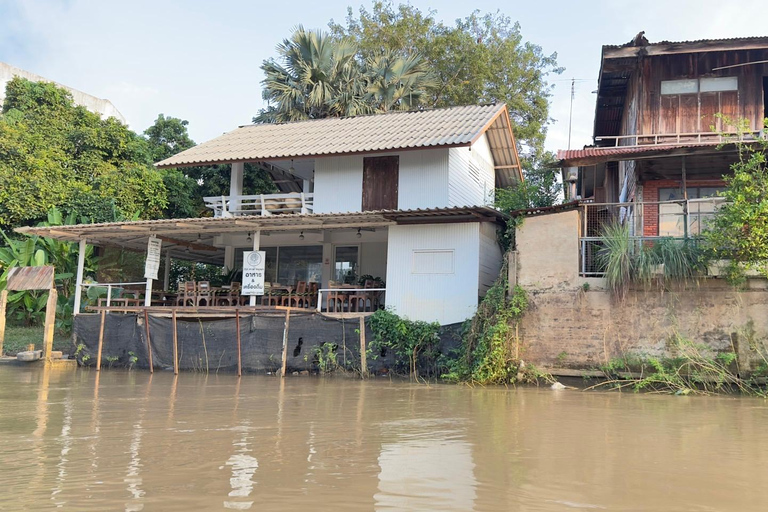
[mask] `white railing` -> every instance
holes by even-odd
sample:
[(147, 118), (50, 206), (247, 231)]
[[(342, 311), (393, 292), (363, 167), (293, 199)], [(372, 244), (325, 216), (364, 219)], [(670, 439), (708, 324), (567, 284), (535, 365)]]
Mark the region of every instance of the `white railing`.
[(639, 134), (612, 136), (595, 136), (595, 142), (610, 142), (610, 144), (601, 145), (601, 147), (619, 147), (624, 148), (651, 145), (655, 146), (674, 145), (684, 143), (725, 143), (739, 141), (750, 141), (765, 138), (766, 134), (762, 129), (758, 131), (734, 132), (711, 132), (669, 133), (647, 134)]
[[(321, 313), (323, 306), (323, 295), (326, 294), (326, 303), (328, 294), (338, 294), (346, 297), (338, 299), (342, 302), (339, 312), (343, 312), (344, 307), (343, 303), (346, 302), (350, 312), (352, 308), (351, 300), (363, 300), (360, 295), (369, 295), (368, 300), (371, 300), (371, 311), (375, 311), (376, 307), (384, 303), (384, 292), (386, 292), (386, 288), (331, 288), (327, 289), (318, 289), (317, 311)], [(334, 312), (336, 312), (336, 306), (334, 305)], [(356, 310), (359, 308), (353, 308)]]
[[(124, 286), (146, 285), (146, 281), (139, 282), (125, 282), (107, 283), (91, 282), (82, 284), (82, 288), (97, 287), (106, 288), (107, 292), (105, 297), (106, 301), (106, 306), (110, 308), (112, 299), (113, 299), (112, 294), (113, 287), (118, 290), (122, 291)], [(131, 292), (136, 294), (141, 293), (141, 290), (131, 290)], [(124, 298), (118, 297), (114, 297), (121, 300)]]
[(214, 211), (214, 217), (226, 217), (244, 215), (259, 215), (266, 216), (278, 214), (288, 214), (292, 213), (305, 214), (313, 213), (313, 193), (287, 193), (283, 194), (268, 194), (233, 196), (220, 196), (204, 197), (205, 205)]

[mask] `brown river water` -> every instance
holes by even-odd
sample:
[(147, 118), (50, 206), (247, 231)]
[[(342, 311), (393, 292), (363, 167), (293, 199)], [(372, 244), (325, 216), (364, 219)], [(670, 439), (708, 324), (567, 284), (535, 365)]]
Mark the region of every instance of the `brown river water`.
[(482, 388), (448, 385), (419, 385), (380, 379), (365, 381), (326, 378), (213, 375), (107, 371), (47, 371), (1, 365), (0, 370), (0, 510), (212, 510), (392, 510), (563, 511), (586, 510), (649, 511), (759, 511), (768, 509), (768, 401), (752, 398), (714, 397), (681, 397), (573, 390)]

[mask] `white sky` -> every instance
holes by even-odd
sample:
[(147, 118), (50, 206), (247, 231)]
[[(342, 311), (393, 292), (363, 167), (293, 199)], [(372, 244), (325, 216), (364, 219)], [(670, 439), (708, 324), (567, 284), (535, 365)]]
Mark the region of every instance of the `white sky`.
[[(275, 55), (274, 47), (298, 24), (311, 28), (326, 28), (329, 20), (343, 21), (348, 4), (356, 8), (363, 2), (346, 0), (295, 0), (290, 2), (231, 0), (174, 1), (166, 0), (0, 0), (0, 60), (113, 102), (136, 131), (142, 132), (161, 113), (189, 120), (192, 139), (202, 142), (250, 121), (262, 105), (260, 62)], [(764, 1), (758, 0), (647, 0), (643, 2), (558, 0), (541, 3), (526, 1), (413, 1), (423, 12), (434, 7), (438, 18), (449, 21), (468, 15), (473, 7), (485, 12), (499, 9), (521, 24), (524, 38), (543, 47), (547, 54), (557, 51), (559, 64), (567, 68), (562, 75), (552, 77), (555, 88), (550, 115), (557, 121), (548, 129), (547, 148), (551, 150), (567, 148), (570, 78), (578, 78), (573, 113), (572, 148), (590, 143), (600, 51), (603, 44), (623, 44), (645, 29), (649, 41), (699, 39), (767, 35)]]

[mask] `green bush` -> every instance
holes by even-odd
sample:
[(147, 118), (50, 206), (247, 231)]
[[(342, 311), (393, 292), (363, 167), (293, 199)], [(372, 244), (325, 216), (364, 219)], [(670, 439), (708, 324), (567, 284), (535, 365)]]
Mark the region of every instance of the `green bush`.
[(368, 320), (375, 338), (368, 344), (367, 357), (373, 360), (379, 357), (383, 351), (392, 351), (395, 355), (395, 370), (403, 373), (408, 372), (413, 378), (418, 378), (419, 369), (425, 370), (429, 374), (436, 375), (439, 356), (439, 324), (435, 322), (414, 321), (408, 320), (386, 310), (378, 310)]

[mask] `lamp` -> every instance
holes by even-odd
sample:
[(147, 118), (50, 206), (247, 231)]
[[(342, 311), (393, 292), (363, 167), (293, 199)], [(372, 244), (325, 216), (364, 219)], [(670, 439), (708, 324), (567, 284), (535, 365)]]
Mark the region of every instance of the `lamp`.
[(361, 238), (362, 237), (361, 228), (358, 228), (356, 235), (357, 238)]
[(252, 235), (249, 231), (246, 239), (247, 242), (252, 242)]
[(299, 239), (302, 240), (304, 240), (305, 236), (304, 235), (302, 230), (299, 236)]
[(295, 174), (295, 169), (293, 164), (294, 160), (292, 158), (291, 161), (291, 165), (288, 171), (291, 174)]

